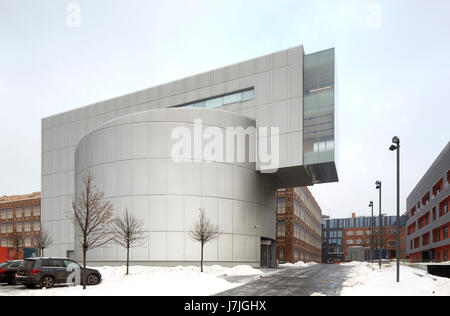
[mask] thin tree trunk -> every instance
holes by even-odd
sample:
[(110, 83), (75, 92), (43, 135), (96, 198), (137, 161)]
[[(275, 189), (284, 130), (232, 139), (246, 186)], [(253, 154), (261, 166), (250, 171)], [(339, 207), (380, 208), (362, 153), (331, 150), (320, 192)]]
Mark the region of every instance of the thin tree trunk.
[(203, 249), (204, 245), (202, 242), (201, 247), (201, 272), (203, 272)]
[(130, 274), (129, 273), (129, 245), (127, 248), (127, 255), (126, 270), (126, 275)]
[(87, 289), (86, 288), (86, 254), (87, 250), (83, 247), (83, 268), (84, 268), (82, 272), (82, 276), (83, 290)]

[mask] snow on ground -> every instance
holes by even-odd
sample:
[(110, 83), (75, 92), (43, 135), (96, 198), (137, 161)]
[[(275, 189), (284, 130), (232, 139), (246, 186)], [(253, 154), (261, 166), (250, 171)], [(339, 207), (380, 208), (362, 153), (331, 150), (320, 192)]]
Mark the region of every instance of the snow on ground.
[[(99, 285), (87, 287), (87, 290), (83, 291), (81, 286), (57, 286), (51, 289), (27, 289), (23, 286), (0, 286), (0, 296), (4, 295), (37, 296), (59, 296), (63, 295), (86, 296), (108, 295), (133, 296), (201, 296), (212, 295), (246, 283), (262, 276), (275, 272), (277, 270), (264, 270), (264, 271), (243, 265), (237, 266), (230, 268), (215, 265), (203, 267), (205, 272), (201, 273), (198, 266), (157, 267), (137, 266), (131, 266), (129, 275), (125, 276), (126, 267), (112, 267), (108, 266), (97, 268), (102, 275), (102, 281)], [(223, 278), (228, 276), (237, 276), (241, 277), (238, 282), (230, 282)]]
[(349, 266), (353, 266), (353, 270), (349, 276), (348, 280), (344, 282), (341, 296), (450, 296), (450, 279), (431, 275), (422, 270), (407, 266), (400, 265), (400, 283), (396, 283), (396, 267), (395, 262), (391, 264), (383, 265), (380, 271), (378, 264), (355, 262), (342, 264)]
[(312, 262), (306, 263), (302, 261), (299, 261), (294, 264), (290, 263), (279, 264), (281, 265), (278, 265), (282, 268), (297, 267), (309, 267), (317, 264), (319, 263)]

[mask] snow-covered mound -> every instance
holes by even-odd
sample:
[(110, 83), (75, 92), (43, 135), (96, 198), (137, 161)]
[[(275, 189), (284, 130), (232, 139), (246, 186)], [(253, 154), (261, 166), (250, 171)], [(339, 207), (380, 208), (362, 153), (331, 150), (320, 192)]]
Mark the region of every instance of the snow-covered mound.
[(400, 283), (396, 283), (396, 264), (383, 265), (380, 270), (378, 264), (356, 262), (345, 264), (353, 267), (348, 279), (344, 283), (341, 295), (346, 296), (432, 296), (436, 295), (441, 296), (450, 296), (450, 279), (438, 277), (429, 274), (422, 270), (402, 265), (400, 268)]
[(293, 264), (292, 263), (288, 263), (280, 264), (279, 266), (283, 268), (296, 267), (307, 267), (315, 265), (319, 264), (318, 263), (312, 262), (306, 263), (302, 261), (299, 261)]

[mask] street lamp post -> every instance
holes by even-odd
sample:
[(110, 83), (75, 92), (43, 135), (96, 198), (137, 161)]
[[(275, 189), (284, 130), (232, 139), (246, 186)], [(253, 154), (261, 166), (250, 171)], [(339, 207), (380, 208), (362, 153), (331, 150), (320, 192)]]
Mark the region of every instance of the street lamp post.
[(380, 230), (378, 235), (380, 240), (379, 249), (378, 256), (379, 254), (379, 267), (381, 270), (381, 262), (382, 244), (382, 237), (381, 239), (382, 234), (382, 230), (383, 228), (382, 223), (381, 204), (381, 181), (377, 180), (375, 184), (376, 184), (376, 189), (380, 190), (379, 191), (379, 219), (380, 223), (379, 224)]
[(373, 201), (370, 201), (369, 203), (369, 207), (371, 207), (371, 263), (373, 263), (374, 251), (374, 226), (373, 209), (373, 205), (374, 207)]
[(399, 138), (395, 136), (392, 140), (393, 145), (391, 145), (389, 149), (392, 151), (397, 151), (397, 232), (396, 245), (397, 277), (397, 282), (401, 281), (400, 280), (400, 200), (399, 202), (400, 189), (400, 140)]

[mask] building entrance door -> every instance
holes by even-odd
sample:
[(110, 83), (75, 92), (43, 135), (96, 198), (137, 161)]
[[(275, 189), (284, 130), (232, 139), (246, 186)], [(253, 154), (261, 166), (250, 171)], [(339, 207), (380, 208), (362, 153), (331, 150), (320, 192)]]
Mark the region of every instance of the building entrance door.
[(261, 245), (261, 264), (260, 262), (261, 267), (268, 267), (268, 246), (266, 245)]
[(263, 267), (272, 267), (273, 265), (272, 258), (273, 254), (273, 241), (269, 239), (261, 239), (261, 256), (260, 254), (261, 259), (260, 266)]

